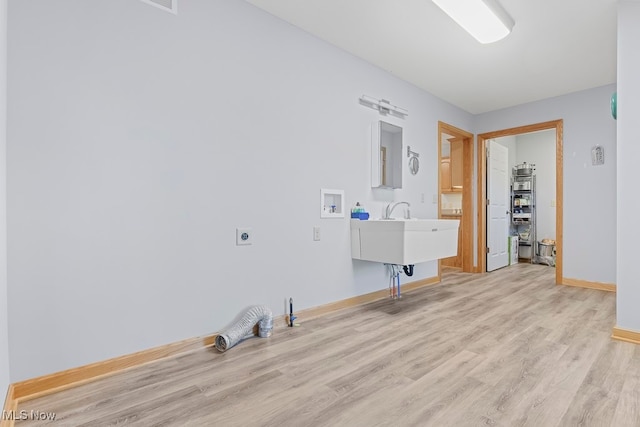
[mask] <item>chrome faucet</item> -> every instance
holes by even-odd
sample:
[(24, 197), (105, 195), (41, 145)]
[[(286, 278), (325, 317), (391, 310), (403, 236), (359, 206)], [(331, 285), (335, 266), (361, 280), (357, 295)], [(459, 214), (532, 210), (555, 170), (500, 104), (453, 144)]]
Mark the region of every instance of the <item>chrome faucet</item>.
[(402, 201), (401, 202), (391, 203), (388, 204), (385, 209), (385, 213), (383, 219), (391, 219), (391, 216), (394, 210), (398, 205), (405, 204), (408, 206), (405, 210), (405, 219), (409, 219), (410, 217), (410, 210), (409, 212), (410, 205), (408, 202)]

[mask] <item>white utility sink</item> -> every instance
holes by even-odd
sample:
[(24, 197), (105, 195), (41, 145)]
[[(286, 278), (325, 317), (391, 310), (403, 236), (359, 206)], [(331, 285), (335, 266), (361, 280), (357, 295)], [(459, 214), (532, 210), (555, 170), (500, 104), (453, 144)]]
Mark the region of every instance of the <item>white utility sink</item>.
[(457, 255), (458, 234), (459, 220), (425, 219), (359, 220), (351, 219), (351, 250), (352, 258), (362, 260), (401, 265), (410, 265)]

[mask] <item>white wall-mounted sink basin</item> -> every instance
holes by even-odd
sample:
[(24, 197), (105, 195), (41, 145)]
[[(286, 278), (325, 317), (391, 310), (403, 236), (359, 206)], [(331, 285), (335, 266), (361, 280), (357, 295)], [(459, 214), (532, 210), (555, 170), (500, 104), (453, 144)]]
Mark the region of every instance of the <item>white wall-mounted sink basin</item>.
[(409, 265), (457, 255), (459, 220), (429, 219), (422, 219), (366, 220), (353, 219), (351, 223), (351, 248), (352, 258), (362, 260), (401, 265)]

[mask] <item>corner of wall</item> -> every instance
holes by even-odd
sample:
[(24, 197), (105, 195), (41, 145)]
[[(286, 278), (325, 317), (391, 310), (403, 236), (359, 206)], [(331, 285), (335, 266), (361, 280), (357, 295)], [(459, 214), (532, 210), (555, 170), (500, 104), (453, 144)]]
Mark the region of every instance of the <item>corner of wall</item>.
[(0, 393), (8, 389), (10, 381), (9, 362), (8, 331), (7, 258), (6, 243), (6, 170), (7, 108), (7, 6), (7, 0), (0, 0)]

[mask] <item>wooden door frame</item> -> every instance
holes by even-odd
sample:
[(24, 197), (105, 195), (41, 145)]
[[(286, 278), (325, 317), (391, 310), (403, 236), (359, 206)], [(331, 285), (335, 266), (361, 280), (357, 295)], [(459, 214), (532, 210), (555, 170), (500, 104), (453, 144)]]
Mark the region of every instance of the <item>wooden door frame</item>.
[(486, 252), (487, 248), (486, 241), (486, 206), (487, 202), (486, 193), (486, 181), (487, 167), (486, 150), (487, 140), (497, 138), (545, 130), (555, 129), (556, 135), (556, 268), (556, 284), (561, 284), (563, 275), (563, 147), (563, 119), (550, 121), (485, 133), (477, 135), (478, 157), (477, 193), (478, 219), (477, 227), (478, 233), (478, 272), (486, 272)]
[[(473, 191), (472, 187), (473, 181), (473, 165), (474, 135), (471, 133), (438, 120), (438, 179), (437, 183), (438, 187), (438, 217), (441, 218), (441, 206), (442, 192), (440, 178), (440, 160), (442, 156), (441, 147), (441, 134), (445, 133), (462, 139), (463, 143), (463, 179), (462, 202), (462, 215), (461, 219), (462, 233), (462, 272), (474, 272), (473, 251)], [(439, 259), (438, 264), (438, 277), (441, 278), (441, 262)]]

